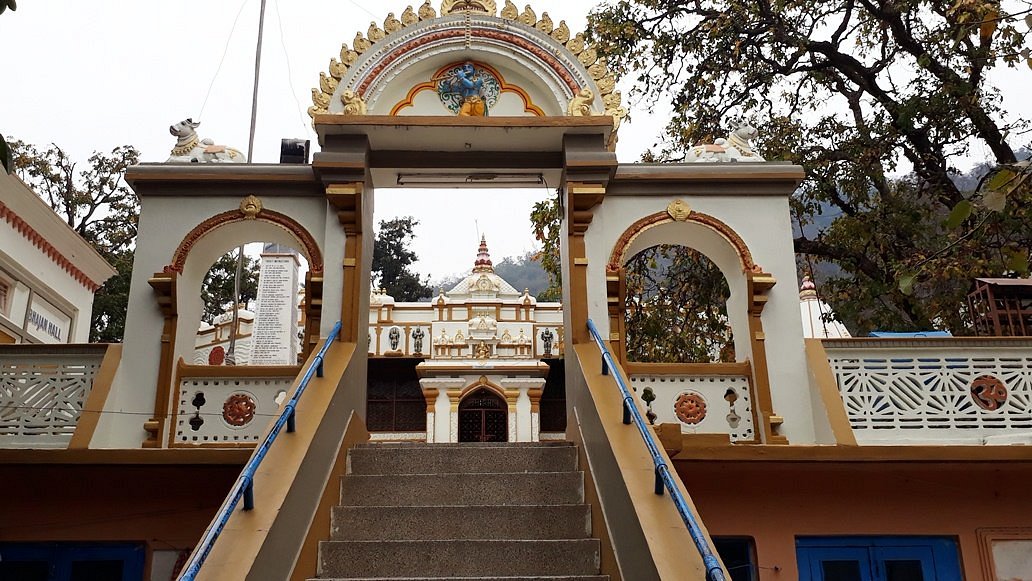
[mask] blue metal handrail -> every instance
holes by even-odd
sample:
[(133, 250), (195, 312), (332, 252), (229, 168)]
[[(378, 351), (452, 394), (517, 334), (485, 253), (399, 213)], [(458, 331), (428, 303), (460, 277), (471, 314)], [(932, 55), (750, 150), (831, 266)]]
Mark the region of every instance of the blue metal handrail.
[(718, 559), (696, 520), (685, 497), (675, 483), (669, 469), (660, 452), (654, 437), (633, 400), (630, 390), (627, 385), (593, 321), (589, 319), (587, 325), (602, 354), (602, 374), (609, 375), (609, 369), (616, 371), (613, 376), (621, 392), (623, 403), (623, 423), (636, 425), (652, 458), (655, 468), (655, 493), (662, 496), (664, 488), (670, 492), (671, 498), (690, 534), (707, 570), (707, 580), (712, 581), (724, 581), (723, 570)]
[(341, 322), (337, 321), (322, 347), (308, 368), (293, 395), (286, 403), (282, 412), (261, 444), (257, 447), (227, 496), (215, 518), (184, 568), (178, 581), (193, 581), (242, 497), (244, 502), (243, 510), (252, 510), (254, 506), (254, 477), (259, 466), (285, 425), (288, 433), (295, 431), (295, 412), (296, 406), (313, 376), (323, 377), (323, 365), (325, 354), (329, 347), (338, 336), (341, 329)]

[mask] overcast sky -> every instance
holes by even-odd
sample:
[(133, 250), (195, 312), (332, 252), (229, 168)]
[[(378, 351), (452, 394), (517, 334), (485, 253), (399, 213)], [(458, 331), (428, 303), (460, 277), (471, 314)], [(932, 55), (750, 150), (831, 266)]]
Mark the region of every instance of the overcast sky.
[[(175, 2), (108, 0), (21, 0), (17, 11), (0, 15), (0, 134), (36, 144), (56, 143), (81, 162), (96, 150), (106, 151), (123, 144), (136, 145), (147, 162), (165, 161), (174, 142), (167, 126), (188, 116), (201, 121), (200, 135), (245, 151), (247, 147), (255, 47), (260, 0), (179, 0)], [(278, 162), (280, 137), (306, 137), (316, 141), (305, 111), (310, 104), (310, 90), (341, 46), (375, 19), (380, 26), (389, 11), (399, 15), (409, 3), (390, 0), (268, 0), (265, 29), (254, 162)], [(508, 192), (406, 192), (395, 190), (377, 192), (376, 219), (412, 214), (422, 222), (413, 245), (421, 259), (419, 270), (437, 279), (470, 268), (475, 257), (478, 230), (487, 234), (494, 260), (523, 253), (536, 247), (526, 217), (532, 204), (548, 195), (543, 189)], [(662, 117), (632, 106), (632, 121), (622, 128), (618, 155), (621, 161), (636, 161), (662, 129)], [(1032, 118), (1032, 105), (1027, 97), (1032, 78), (1027, 69), (994, 77), (1005, 90), (1005, 109)], [(533, 3), (538, 12), (546, 8), (555, 23), (564, 18), (573, 32), (584, 29), (586, 12), (598, 2), (590, 0)]]
[[(174, 143), (167, 126), (188, 116), (203, 123), (198, 134), (246, 152), (260, 0), (179, 0), (175, 2), (97, 0), (23, 0), (15, 11), (0, 16), (0, 47), (5, 65), (0, 81), (0, 134), (35, 144), (57, 143), (75, 159), (84, 161), (94, 150), (106, 151), (124, 143), (137, 146), (146, 162), (165, 161)], [(278, 162), (280, 137), (316, 138), (307, 115), (311, 89), (341, 46), (375, 19), (381, 26), (389, 11), (399, 15), (409, 3), (398, 1), (350, 0), (267, 0), (254, 162)], [(544, 188), (504, 192), (379, 190), (375, 201), (376, 219), (412, 214), (421, 221), (413, 246), (421, 258), (418, 270), (437, 279), (472, 268), (480, 232), (486, 233), (493, 258), (520, 255), (536, 247), (527, 217), (534, 202), (547, 197)], [(640, 113), (632, 126), (643, 128), (633, 140), (629, 123), (621, 133), (620, 158), (635, 161), (662, 128), (659, 121)], [(563, 18), (574, 32), (584, 29), (586, 13), (595, 1), (567, 0), (549, 12), (557, 24)]]

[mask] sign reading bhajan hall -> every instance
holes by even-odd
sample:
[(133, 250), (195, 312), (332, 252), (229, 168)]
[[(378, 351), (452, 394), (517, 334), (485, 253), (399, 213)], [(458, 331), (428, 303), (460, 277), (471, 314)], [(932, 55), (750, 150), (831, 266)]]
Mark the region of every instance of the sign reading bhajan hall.
[(252, 338), (251, 365), (297, 365), (298, 344), (297, 333), (298, 259), (292, 254), (263, 254), (260, 270), (256, 312)]
[(67, 343), (71, 325), (71, 317), (65, 314), (48, 302), (37, 295), (32, 296), (26, 314), (25, 331), (35, 338), (45, 343)]

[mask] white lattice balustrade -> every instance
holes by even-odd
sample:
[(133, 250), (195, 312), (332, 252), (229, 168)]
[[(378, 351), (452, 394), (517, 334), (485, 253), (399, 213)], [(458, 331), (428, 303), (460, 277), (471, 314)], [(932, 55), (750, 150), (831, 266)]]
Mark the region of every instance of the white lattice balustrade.
[(103, 345), (89, 346), (48, 346), (19, 345), (0, 348), (0, 447), (39, 448), (65, 448), (74, 432), (85, 402), (93, 387), (94, 379), (101, 364), (107, 347)]
[(940, 443), (976, 444), (992, 443), (994, 437), (1032, 435), (1032, 339), (929, 339), (911, 340), (859, 339), (825, 340), (824, 344), (850, 424), (859, 443), (888, 444), (917, 444)]
[(632, 372), (629, 378), (639, 400), (645, 388), (649, 386), (657, 397), (650, 407), (657, 416), (655, 423), (680, 423), (682, 433), (717, 434), (728, 434), (732, 442), (751, 442), (756, 440), (753, 413), (753, 397), (748, 376), (744, 375), (637, 373)]
[(235, 377), (191, 376), (180, 379), (173, 439), (173, 446), (209, 445), (216, 446), (255, 445), (269, 423), (279, 416), (279, 405), (291, 392), (294, 377)]

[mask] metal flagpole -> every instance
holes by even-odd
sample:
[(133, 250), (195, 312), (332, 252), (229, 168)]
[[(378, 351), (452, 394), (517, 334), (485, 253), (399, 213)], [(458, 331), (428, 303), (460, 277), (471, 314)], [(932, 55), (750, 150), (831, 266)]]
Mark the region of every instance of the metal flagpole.
[[(248, 163), (253, 163), (254, 138), (256, 125), (260, 69), (266, 4), (267, 0), (261, 0), (257, 45), (256, 48), (255, 67), (247, 159)], [(239, 307), (240, 291), (244, 252), (244, 246), (239, 246), (238, 251), (234, 285), (233, 314), (229, 347), (227, 357), (227, 364), (235, 364), (235, 355), (236, 339), (239, 332)]]

